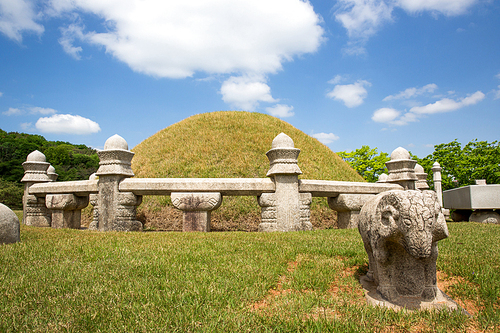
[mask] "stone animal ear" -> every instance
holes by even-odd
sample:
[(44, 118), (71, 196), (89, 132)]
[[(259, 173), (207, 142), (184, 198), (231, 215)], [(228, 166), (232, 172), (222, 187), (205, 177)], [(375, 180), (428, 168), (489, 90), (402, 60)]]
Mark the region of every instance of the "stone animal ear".
[(388, 226), (395, 222), (399, 219), (400, 215), (399, 211), (400, 203), (397, 197), (392, 192), (383, 197), (379, 204), (382, 224)]

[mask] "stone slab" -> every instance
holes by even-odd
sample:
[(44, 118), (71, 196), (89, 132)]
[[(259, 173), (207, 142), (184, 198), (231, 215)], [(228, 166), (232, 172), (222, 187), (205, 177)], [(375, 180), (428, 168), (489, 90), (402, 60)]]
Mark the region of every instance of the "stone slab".
[(29, 193), (37, 196), (41, 196), (47, 194), (74, 194), (82, 196), (88, 195), (92, 193), (98, 193), (98, 180), (83, 180), (79, 181), (72, 181), (58, 182), (42, 183), (34, 184), (29, 187)]
[(448, 190), (443, 192), (443, 207), (449, 209), (500, 209), (500, 185), (470, 185), (459, 188)]
[(394, 302), (390, 302), (382, 297), (380, 293), (377, 292), (377, 286), (365, 276), (361, 276), (360, 281), (363, 288), (368, 305), (384, 307), (390, 308), (396, 311), (407, 310), (444, 310), (459, 311), (468, 315), (467, 311), (462, 308), (448, 296), (440, 290), (437, 297), (433, 301), (428, 302), (412, 297), (400, 297)]
[(313, 197), (335, 197), (341, 194), (376, 194), (391, 190), (401, 190), (404, 188), (397, 184), (375, 183), (354, 182), (338, 181), (316, 180), (301, 179), (299, 182), (299, 192), (307, 192), (311, 193)]

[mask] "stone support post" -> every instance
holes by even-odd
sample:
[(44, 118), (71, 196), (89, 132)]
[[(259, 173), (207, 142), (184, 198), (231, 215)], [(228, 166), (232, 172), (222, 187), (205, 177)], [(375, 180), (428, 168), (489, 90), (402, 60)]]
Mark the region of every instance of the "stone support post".
[[(89, 197), (89, 203), (91, 204), (92, 208), (92, 220), (88, 228), (90, 230), (98, 230), (99, 219), (98, 206), (98, 194), (90, 194)], [(96, 173), (92, 173), (94, 174), (90, 175), (89, 180), (93, 180), (97, 179)]]
[(29, 226), (50, 227), (51, 223), (50, 211), (47, 210), (44, 197), (38, 197), (29, 194), (29, 188), (36, 183), (50, 182), (51, 181), (47, 174), (50, 164), (46, 162), (46, 156), (37, 150), (35, 150), (27, 156), (27, 160), (22, 164), (25, 172), (24, 176), (21, 181), (24, 183), (23, 208), (23, 219), (22, 223)]
[(131, 168), (131, 163), (134, 153), (128, 150), (128, 144), (122, 137), (115, 135), (107, 140), (104, 146), (104, 150), (97, 152), (100, 159), (99, 168), (96, 174), (99, 178), (98, 183), (98, 191), (97, 204), (99, 208), (98, 221), (97, 229), (101, 231), (142, 231), (142, 223), (136, 219), (136, 208), (142, 201), (142, 196), (137, 196), (130, 192), (119, 192), (119, 184), (123, 179), (135, 176)]
[(171, 193), (171, 198), (173, 206), (178, 209), (183, 211), (183, 231), (185, 232), (194, 231), (209, 232), (211, 226), (210, 224), (211, 212), (219, 207), (222, 202), (222, 195), (217, 192), (187, 193), (178, 193)]
[(71, 194), (48, 194), (46, 197), (46, 207), (51, 210), (52, 214), (51, 224), (52, 228), (65, 228), (80, 229), (81, 225), (81, 210), (87, 206), (89, 201), (89, 197), (81, 197)]
[(281, 133), (273, 140), (271, 149), (266, 154), (270, 162), (270, 168), (267, 174), (275, 182), (275, 193), (263, 193), (258, 199), (258, 203), (262, 208), (262, 220), (259, 226), (259, 231), (283, 231), (312, 230), (312, 225), (310, 222), (310, 211), (311, 193), (299, 193), (299, 186), (298, 175), (302, 173), (296, 161), (301, 150), (294, 147), (293, 140), (285, 134)]
[(339, 229), (358, 228), (359, 214), (364, 204), (370, 199), (375, 196), (371, 194), (341, 194), (336, 197), (328, 197), (328, 203), (329, 207), (334, 210), (338, 212), (337, 225)]
[(411, 159), (409, 152), (405, 149), (400, 147), (391, 152), (391, 160), (386, 163), (389, 174), (386, 182), (391, 183), (395, 183), (401, 185), (406, 190), (415, 190), (418, 179), (415, 173), (415, 166), (417, 163), (416, 161)]
[(437, 195), (438, 201), (441, 207), (443, 206), (442, 191), (442, 187), (441, 180), (442, 180), (441, 176), (441, 172), (442, 168), (441, 168), (439, 163), (435, 162), (433, 165), (432, 169), (433, 175), (434, 189)]

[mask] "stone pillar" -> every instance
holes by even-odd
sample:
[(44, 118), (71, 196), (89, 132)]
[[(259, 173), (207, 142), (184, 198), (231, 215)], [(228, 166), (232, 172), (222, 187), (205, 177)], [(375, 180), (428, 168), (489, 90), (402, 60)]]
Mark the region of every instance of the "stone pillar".
[(47, 170), (50, 164), (46, 162), (46, 156), (37, 150), (35, 150), (27, 156), (27, 160), (22, 164), (25, 171), (24, 177), (20, 181), (24, 183), (23, 208), (23, 219), (22, 223), (29, 226), (50, 227), (51, 225), (50, 211), (48, 211), (45, 205), (45, 197), (38, 197), (29, 194), (29, 189), (33, 184), (38, 183), (49, 182), (50, 179), (47, 175)]
[[(89, 197), (89, 201), (92, 206), (92, 216), (93, 218), (88, 228), (90, 230), (98, 230), (98, 226), (99, 222), (98, 220), (99, 216), (98, 209), (98, 194), (90, 194)], [(94, 173), (89, 176), (89, 180), (96, 180), (97, 178), (96, 174)]]
[(416, 175), (414, 169), (417, 162), (411, 159), (409, 153), (405, 148), (399, 147), (392, 152), (390, 161), (386, 162), (386, 166), (389, 172), (387, 183), (395, 183), (401, 185), (406, 190), (415, 190), (416, 186), (415, 184), (418, 179)]
[(81, 210), (87, 206), (89, 201), (89, 197), (81, 197), (71, 194), (48, 194), (46, 197), (46, 207), (52, 211), (52, 217), (51, 224), (52, 228), (65, 228), (80, 229), (81, 225)]
[(336, 197), (328, 197), (328, 203), (329, 207), (334, 210), (338, 213), (337, 225), (339, 229), (358, 228), (359, 214), (364, 204), (370, 199), (375, 196), (371, 194), (341, 194)]
[(55, 182), (57, 180), (58, 176), (59, 175), (55, 172), (55, 168), (51, 165), (49, 165), (49, 167), (47, 171), (47, 175), (49, 178), (51, 182)]
[(429, 188), (428, 184), (427, 183), (427, 174), (422, 166), (418, 164), (416, 164), (415, 169), (415, 175), (417, 176), (418, 180), (416, 184), (416, 189), (421, 190), (428, 190)]
[(312, 225), (309, 218), (310, 214), (309, 209), (311, 197), (309, 193), (299, 193), (299, 186), (298, 175), (302, 173), (296, 161), (301, 150), (294, 147), (293, 140), (285, 134), (281, 133), (273, 140), (271, 149), (266, 154), (270, 162), (270, 168), (267, 174), (275, 182), (275, 193), (264, 193), (258, 199), (259, 204), (262, 208), (262, 220), (259, 226), (259, 231), (283, 231), (312, 230)]
[(210, 223), (211, 211), (216, 209), (222, 204), (222, 195), (217, 192), (203, 192), (201, 193), (172, 193), (171, 198), (173, 206), (178, 209), (183, 211), (183, 232), (194, 231), (210, 232)]
[(99, 168), (96, 174), (99, 178), (98, 183), (98, 192), (97, 204), (99, 208), (98, 221), (98, 230), (103, 231), (142, 231), (142, 223), (136, 219), (136, 207), (142, 202), (142, 196), (137, 196), (130, 192), (119, 192), (119, 184), (123, 179), (135, 176), (131, 168), (131, 163), (134, 153), (128, 150), (128, 144), (122, 137), (115, 135), (107, 140), (102, 151), (98, 151), (98, 155), (100, 159)]
[(441, 172), (442, 168), (441, 168), (439, 163), (435, 161), (432, 168), (434, 185), (434, 189), (437, 195), (437, 198), (440, 205), (442, 208), (443, 202), (442, 195), (441, 176)]

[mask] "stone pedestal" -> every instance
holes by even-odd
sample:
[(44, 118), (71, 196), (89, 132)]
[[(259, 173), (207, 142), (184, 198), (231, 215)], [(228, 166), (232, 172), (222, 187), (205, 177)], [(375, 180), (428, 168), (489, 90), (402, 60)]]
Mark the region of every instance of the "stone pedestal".
[(418, 164), (416, 164), (415, 169), (415, 175), (417, 176), (418, 180), (416, 183), (416, 189), (421, 190), (427, 190), (429, 189), (429, 185), (427, 183), (427, 174), (422, 166)]
[(338, 213), (337, 225), (339, 229), (358, 228), (359, 214), (363, 206), (369, 199), (375, 196), (371, 194), (341, 194), (336, 197), (328, 197), (328, 203), (329, 207), (334, 210)]
[(142, 223), (136, 219), (136, 208), (142, 201), (142, 197), (134, 195), (131, 191), (124, 193), (119, 191), (119, 185), (122, 180), (128, 177), (133, 177), (134, 174), (131, 168), (131, 163), (134, 153), (129, 151), (127, 142), (121, 136), (115, 135), (107, 140), (104, 146), (104, 150), (97, 152), (100, 159), (99, 168), (96, 174), (99, 178), (98, 183), (98, 191), (97, 204), (99, 209), (97, 229), (101, 231), (142, 231)]
[(51, 210), (52, 214), (51, 224), (52, 228), (65, 228), (80, 229), (81, 225), (81, 210), (87, 206), (89, 201), (89, 197), (79, 197), (72, 194), (57, 194), (53, 195), (49, 194), (46, 197), (46, 207)]
[(44, 227), (51, 227), (51, 219), (50, 214), (45, 205), (45, 197), (38, 197), (29, 194), (29, 188), (36, 183), (50, 182), (52, 180), (47, 176), (47, 171), (50, 165), (46, 160), (46, 156), (37, 150), (35, 150), (27, 156), (27, 160), (22, 164), (25, 171), (24, 177), (20, 181), (24, 183), (23, 208), (23, 224), (31, 226)]
[(183, 211), (183, 232), (193, 231), (210, 232), (210, 222), (211, 212), (219, 207), (222, 202), (222, 195), (217, 192), (204, 192), (202, 193), (172, 193), (171, 198), (173, 206), (178, 209)]
[(270, 168), (267, 175), (272, 178), (275, 184), (275, 193), (264, 193), (258, 199), (259, 204), (262, 208), (262, 220), (259, 226), (259, 231), (287, 231), (312, 230), (312, 225), (310, 222), (310, 214), (309, 210), (311, 197), (311, 193), (299, 193), (299, 186), (298, 175), (302, 173), (298, 165), (297, 160), (300, 150), (294, 147), (293, 140), (285, 134), (281, 133), (273, 140), (271, 149), (266, 154), (270, 162)]

